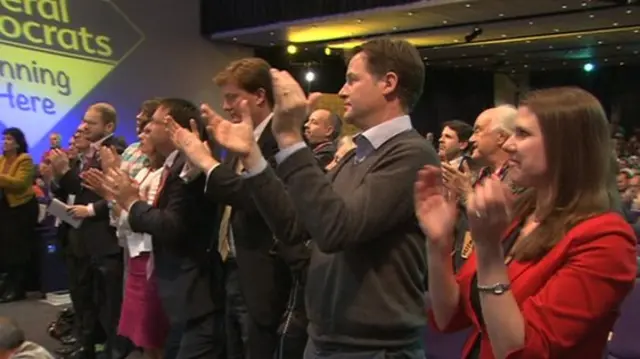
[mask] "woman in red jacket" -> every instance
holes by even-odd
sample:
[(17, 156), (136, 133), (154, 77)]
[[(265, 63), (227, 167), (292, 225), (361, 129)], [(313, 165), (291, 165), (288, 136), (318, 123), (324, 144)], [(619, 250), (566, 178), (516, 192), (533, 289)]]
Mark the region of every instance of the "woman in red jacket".
[(529, 189), (514, 202), (499, 180), (490, 178), (476, 188), (467, 208), (474, 248), (470, 258), (456, 276), (451, 262), (452, 236), (456, 215), (455, 198), (444, 192), (439, 169), (431, 167), (421, 170), (416, 186), (416, 213), (428, 240), (428, 277), (432, 305), (429, 312), (430, 322), (439, 330), (447, 332), (472, 326), (473, 330), (463, 349), (463, 358), (561, 358), (600, 359), (606, 344), (608, 335), (617, 317), (620, 304), (633, 287), (636, 271), (636, 239), (630, 226), (613, 210), (608, 190), (611, 144), (606, 116), (599, 101), (586, 91), (575, 88), (556, 88), (531, 92), (520, 104), (515, 133), (503, 146), (510, 155), (510, 175), (513, 182)]

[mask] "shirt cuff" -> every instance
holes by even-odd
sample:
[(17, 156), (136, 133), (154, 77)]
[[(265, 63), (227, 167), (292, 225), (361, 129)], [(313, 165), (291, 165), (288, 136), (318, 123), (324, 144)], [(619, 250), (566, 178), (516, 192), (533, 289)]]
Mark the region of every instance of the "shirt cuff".
[(242, 177), (249, 178), (257, 175), (265, 171), (268, 166), (268, 162), (263, 158), (265, 157), (261, 157), (260, 161), (250, 168), (245, 168), (245, 172), (243, 170)]
[(128, 215), (128, 211), (126, 211), (122, 210), (120, 216), (118, 220), (118, 229), (125, 230), (130, 230), (129, 219)]
[(189, 162), (187, 161), (183, 167), (183, 168), (179, 176), (185, 183), (189, 183), (196, 179), (197, 177), (201, 172), (198, 168), (194, 166)]
[(279, 164), (281, 163), (296, 152), (306, 147), (306, 143), (304, 142), (299, 142), (283, 149), (276, 154), (275, 157), (277, 163)]
[(89, 203), (88, 205), (87, 203), (87, 207), (89, 214), (90, 217), (94, 217), (96, 215), (95, 212), (94, 208), (93, 203)]
[(207, 171), (205, 184), (204, 189), (205, 194), (207, 191), (207, 187), (209, 180), (210, 175), (212, 174), (214, 170), (220, 166), (220, 163), (216, 163)]

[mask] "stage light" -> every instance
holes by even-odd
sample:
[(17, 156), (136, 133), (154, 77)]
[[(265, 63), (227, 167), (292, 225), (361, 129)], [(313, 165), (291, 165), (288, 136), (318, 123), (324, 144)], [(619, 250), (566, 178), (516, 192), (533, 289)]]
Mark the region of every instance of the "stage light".
[(298, 49), (297, 48), (295, 45), (290, 45), (287, 47), (287, 51), (288, 53), (293, 55), (293, 54), (297, 53)]
[(583, 70), (586, 72), (592, 72), (590, 71), (594, 70), (595, 66), (591, 63), (588, 63), (583, 66)]
[(332, 52), (330, 48), (328, 47), (327, 46), (324, 50), (324, 52), (326, 56), (330, 56)]
[(314, 81), (316, 77), (315, 73), (312, 71), (307, 71), (307, 73), (305, 75), (305, 80), (309, 83), (310, 83)]

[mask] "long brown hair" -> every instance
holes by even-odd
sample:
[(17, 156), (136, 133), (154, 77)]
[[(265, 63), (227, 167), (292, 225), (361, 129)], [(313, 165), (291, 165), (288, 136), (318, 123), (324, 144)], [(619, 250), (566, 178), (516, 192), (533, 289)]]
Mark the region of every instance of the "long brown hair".
[(536, 208), (536, 191), (530, 188), (517, 199), (514, 210), (515, 218), (524, 218), (535, 211), (540, 225), (513, 249), (513, 258), (520, 260), (536, 260), (545, 255), (572, 227), (588, 218), (612, 209), (612, 202), (608, 190), (611, 174), (611, 144), (605, 111), (599, 101), (591, 94), (579, 88), (569, 87), (560, 87), (534, 91), (530, 93), (520, 102), (520, 106), (525, 106), (537, 116), (543, 138), (547, 165), (547, 178), (549, 182), (549, 198), (545, 198), (545, 208)]

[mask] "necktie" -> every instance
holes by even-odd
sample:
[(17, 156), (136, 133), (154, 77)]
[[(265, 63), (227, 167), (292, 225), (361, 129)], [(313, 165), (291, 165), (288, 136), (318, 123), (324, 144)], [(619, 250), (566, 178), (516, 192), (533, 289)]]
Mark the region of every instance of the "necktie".
[[(231, 246), (229, 240), (230, 231), (231, 207), (227, 205), (224, 209), (220, 225), (218, 241), (218, 250), (221, 256), (223, 262), (226, 261), (231, 251)], [(235, 168), (235, 172), (239, 174), (243, 169), (242, 163), (238, 161)]]
[(363, 135), (360, 135), (356, 137), (355, 136), (354, 141), (356, 145), (355, 162), (356, 164), (360, 163), (366, 159), (366, 157), (372, 153), (374, 149), (370, 141)]

